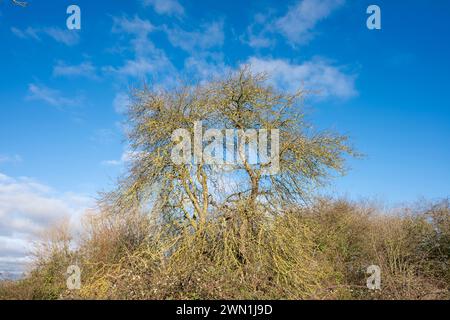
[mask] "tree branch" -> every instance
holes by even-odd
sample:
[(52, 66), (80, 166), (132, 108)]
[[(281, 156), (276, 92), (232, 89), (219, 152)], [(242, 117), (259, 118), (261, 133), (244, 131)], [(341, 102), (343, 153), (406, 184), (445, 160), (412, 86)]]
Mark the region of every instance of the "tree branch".
[(12, 0), (13, 4), (18, 5), (16, 6), (27, 7), (28, 5), (28, 3), (24, 1), (22, 1)]

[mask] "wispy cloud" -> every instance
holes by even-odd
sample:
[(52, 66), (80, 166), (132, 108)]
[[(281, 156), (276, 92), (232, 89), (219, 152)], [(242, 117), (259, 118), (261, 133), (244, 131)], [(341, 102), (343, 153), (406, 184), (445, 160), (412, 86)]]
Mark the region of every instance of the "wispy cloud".
[(199, 30), (191, 31), (186, 31), (180, 28), (170, 28), (166, 26), (164, 28), (170, 42), (174, 47), (178, 47), (188, 52), (194, 53), (198, 51), (222, 46), (225, 38), (223, 29), (224, 25), (223, 20), (202, 25)]
[(273, 26), (286, 37), (292, 44), (303, 44), (309, 42), (314, 35), (313, 30), (320, 21), (328, 17), (332, 12), (343, 4), (345, 0), (302, 0), (295, 5), (289, 8), (288, 12), (282, 17), (276, 20)]
[(0, 164), (10, 163), (14, 163), (13, 164), (22, 162), (23, 160), (21, 156), (17, 154), (11, 155), (0, 154)]
[(283, 15), (274, 17), (271, 13), (267, 14), (256, 14), (254, 18), (254, 22), (248, 27), (246, 35), (242, 38), (244, 42), (255, 48), (262, 47), (269, 47), (275, 44), (275, 40), (274, 36), (278, 34), (282, 36), (293, 46), (304, 45), (313, 39), (316, 34), (315, 29), (320, 22), (328, 17), (345, 3), (345, 0), (300, 0), (294, 5), (289, 7)]
[[(208, 23), (204, 23), (192, 30), (186, 30), (180, 27), (167, 24), (156, 26), (147, 20), (136, 15), (131, 17), (123, 16), (113, 17), (112, 33), (120, 35), (120, 51), (125, 59), (119, 64), (102, 67), (103, 72), (128, 80), (132, 78), (150, 81), (161, 87), (167, 88), (172, 86), (183, 73), (191, 75), (198, 79), (203, 79), (213, 74), (217, 74), (224, 70), (223, 55), (221, 51), (225, 39), (223, 19)], [(156, 46), (151, 37), (158, 32), (166, 35), (168, 40), (173, 47), (178, 48), (190, 54), (185, 60), (183, 67), (177, 68), (172, 62), (165, 49)], [(121, 113), (125, 108), (118, 106), (126, 104), (124, 95), (117, 95), (115, 102), (115, 110)]]
[(92, 141), (98, 144), (106, 145), (112, 143), (117, 137), (116, 133), (112, 130), (110, 129), (106, 129), (102, 128), (104, 129), (96, 129), (91, 138)]
[(13, 34), (20, 38), (25, 39), (32, 38), (32, 39), (40, 41), (41, 40), (38, 34), (41, 32), (37, 29), (31, 27), (27, 27), (27, 28), (22, 30), (15, 27), (12, 27), (11, 30)]
[(121, 159), (112, 160), (108, 160), (102, 161), (102, 163), (100, 164), (107, 166), (119, 166), (124, 165), (131, 162), (138, 154), (138, 152), (135, 152), (127, 150), (123, 152), (120, 158)]
[(25, 99), (29, 100), (42, 101), (50, 105), (57, 107), (61, 107), (74, 106), (80, 103), (80, 98), (71, 98), (63, 96), (61, 92), (55, 89), (50, 88), (43, 85), (32, 83), (28, 85), (28, 94)]
[(178, 27), (169, 27), (165, 25), (160, 28), (166, 33), (169, 41), (173, 46), (189, 53), (184, 62), (184, 69), (180, 72), (188, 76), (192, 79), (198, 81), (203, 81), (222, 74), (229, 69), (224, 62), (224, 55), (221, 50), (225, 40), (224, 25), (224, 20), (220, 20), (202, 24), (196, 29), (188, 31)]
[(80, 64), (76, 65), (69, 65), (61, 61), (59, 61), (53, 68), (53, 76), (58, 77), (83, 77), (91, 79), (99, 79), (97, 72), (97, 68), (90, 62), (84, 62)]
[(126, 77), (145, 78), (146, 75), (151, 74), (159, 70), (163, 70), (165, 65), (170, 62), (165, 59), (164, 55), (160, 55), (162, 56), (153, 57), (152, 60), (140, 57), (134, 59), (126, 60), (123, 65), (116, 67), (112, 66), (108, 66), (103, 69), (105, 72), (120, 76)]
[(118, 17), (113, 17), (113, 22), (112, 33), (125, 33), (133, 35), (137, 38), (142, 38), (147, 36), (147, 35), (155, 30), (155, 28), (151, 22), (147, 20), (142, 19), (136, 15), (132, 19), (128, 18), (124, 16)]
[(123, 17), (113, 17), (113, 23), (112, 32), (118, 34), (124, 35), (129, 50), (130, 48), (134, 57), (125, 59), (122, 65), (116, 66), (107, 66), (103, 68), (103, 71), (119, 76), (127, 78), (131, 77), (144, 79), (149, 75), (155, 78), (161, 79), (176, 71), (170, 60), (162, 49), (156, 48), (154, 44), (149, 38), (149, 34), (155, 30), (155, 27), (147, 20), (142, 19), (137, 16), (131, 18)]
[(73, 46), (79, 43), (80, 38), (77, 30), (70, 30), (54, 27), (48, 27), (40, 28), (28, 27), (23, 30), (12, 26), (11, 30), (13, 34), (20, 38), (25, 39), (31, 39), (41, 41), (41, 37), (44, 35), (51, 38), (59, 43), (69, 46)]
[(51, 28), (44, 28), (43, 31), (45, 33), (56, 41), (64, 44), (68, 46), (72, 46), (77, 44), (79, 41), (79, 35), (77, 31), (73, 30), (69, 30), (53, 27), (49, 27)]
[(352, 97), (358, 94), (355, 85), (356, 76), (352, 74), (346, 74), (341, 67), (333, 65), (323, 59), (318, 58), (299, 64), (291, 63), (288, 61), (280, 59), (264, 59), (253, 57), (246, 62), (251, 66), (253, 72), (267, 72), (270, 76), (269, 81), (275, 86), (281, 89), (293, 92), (300, 89), (313, 90), (318, 92), (318, 97), (323, 98), (328, 98), (332, 97), (337, 98), (344, 99)]
[(272, 47), (276, 42), (272, 34), (271, 27), (272, 20), (271, 22), (270, 12), (268, 13), (259, 13), (255, 14), (253, 18), (253, 22), (247, 27), (246, 33), (240, 36), (240, 40), (245, 43), (254, 48), (263, 48)]
[(193, 79), (197, 81), (204, 81), (209, 80), (213, 78), (222, 76), (232, 69), (230, 66), (226, 65), (224, 61), (223, 54), (219, 52), (202, 52), (204, 53), (194, 54), (185, 59), (184, 65), (184, 73), (189, 76)]
[(169, 15), (182, 16), (184, 13), (184, 9), (182, 5), (176, 0), (144, 0), (143, 2), (144, 6), (151, 6), (158, 14), (165, 15)]
[(126, 112), (131, 102), (130, 99), (129, 95), (123, 92), (118, 92), (115, 97), (113, 101), (113, 105), (114, 109), (117, 113), (122, 113)]

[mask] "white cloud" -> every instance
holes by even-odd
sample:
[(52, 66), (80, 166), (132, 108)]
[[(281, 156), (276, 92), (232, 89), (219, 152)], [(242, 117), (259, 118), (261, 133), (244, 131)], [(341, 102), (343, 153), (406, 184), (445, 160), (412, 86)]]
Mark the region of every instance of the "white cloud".
[(165, 26), (161, 27), (167, 35), (168, 39), (172, 46), (180, 48), (190, 54), (185, 60), (183, 74), (189, 76), (192, 80), (199, 81), (203, 81), (215, 76), (223, 75), (228, 68), (224, 62), (224, 56), (220, 49), (224, 43), (225, 36), (224, 33), (224, 22), (221, 20), (201, 25), (198, 30), (188, 31), (182, 29), (178, 27), (172, 28)]
[(155, 30), (155, 28), (150, 21), (142, 19), (135, 15), (133, 19), (129, 19), (123, 15), (122, 17), (113, 17), (113, 27), (112, 31), (115, 33), (126, 33), (135, 35), (141, 37), (146, 37), (150, 33)]
[[(187, 31), (178, 27), (160, 26), (155, 26), (147, 20), (142, 19), (137, 16), (131, 17), (122, 16), (113, 18), (112, 32), (122, 34), (121, 40), (126, 44), (120, 46), (121, 52), (131, 51), (132, 57), (128, 54), (122, 63), (118, 65), (103, 66), (103, 71), (127, 80), (134, 78), (155, 83), (156, 87), (167, 88), (173, 86), (180, 75), (180, 70), (175, 67), (164, 49), (156, 47), (149, 37), (156, 31), (163, 31), (172, 45), (190, 53), (184, 63), (184, 72), (197, 78), (203, 79), (212, 74), (218, 74), (225, 68), (223, 62), (223, 55), (218, 49), (224, 44), (224, 22), (221, 20), (201, 25), (198, 30)], [(127, 102), (122, 93), (116, 97), (114, 104), (116, 111), (122, 112)]]
[(93, 205), (93, 199), (86, 196), (70, 193), (58, 193), (48, 186), (42, 184), (32, 179), (23, 177), (19, 178), (13, 178), (0, 173), (0, 273), (8, 273), (22, 270), (23, 264), (29, 259), (30, 241), (37, 239), (40, 233), (53, 224), (64, 219), (68, 219), (74, 229), (79, 230), (80, 226), (80, 218), (86, 209)]
[(39, 34), (38, 36), (39, 30), (36, 29), (31, 27), (29, 27), (25, 28), (27, 29), (21, 30), (15, 27), (12, 27), (11, 30), (17, 37), (24, 39), (31, 38), (39, 41), (40, 39)]
[(174, 47), (178, 47), (188, 52), (194, 53), (200, 50), (209, 49), (215, 47), (222, 46), (224, 41), (223, 21), (218, 22), (214, 22), (207, 24), (203, 25), (199, 31), (193, 31), (191, 32), (183, 30), (179, 28), (173, 28), (163, 27), (166, 33), (170, 42)]
[(211, 78), (218, 77), (225, 75), (225, 74), (232, 69), (224, 63), (223, 58), (223, 54), (219, 53), (204, 53), (202, 54), (192, 55), (187, 58), (184, 63), (184, 72), (188, 75), (194, 80), (203, 82), (204, 81), (211, 80)]
[(282, 59), (264, 59), (253, 57), (246, 62), (251, 66), (252, 71), (257, 73), (264, 72), (268, 73), (270, 77), (269, 81), (275, 86), (281, 89), (293, 92), (302, 88), (308, 90), (318, 91), (319, 97), (324, 98), (334, 97), (343, 99), (352, 97), (358, 94), (355, 85), (355, 75), (350, 75), (343, 72), (342, 68), (334, 66), (322, 59), (316, 59), (299, 64), (294, 64)]
[(23, 161), (22, 157), (21, 156), (16, 154), (12, 155), (5, 155), (0, 154), (0, 164), (5, 163), (18, 163)]
[(131, 162), (135, 157), (139, 155), (139, 152), (127, 150), (123, 152), (120, 159), (116, 160), (108, 160), (102, 161), (102, 165), (111, 166), (119, 166), (124, 165)]
[(253, 20), (254, 22), (248, 26), (246, 34), (242, 35), (240, 38), (243, 42), (254, 48), (265, 48), (273, 46), (275, 43), (275, 39), (270, 36), (271, 31), (270, 30), (271, 27), (268, 15), (259, 13), (254, 16)]
[(124, 163), (120, 160), (105, 160), (104, 162), (103, 160), (101, 164), (107, 166), (118, 166)]
[(98, 79), (97, 70), (95, 66), (90, 62), (84, 62), (78, 65), (68, 65), (61, 61), (60, 61), (53, 67), (53, 76), (58, 77), (84, 77), (92, 79)]
[(184, 14), (184, 9), (180, 3), (176, 0), (144, 0), (144, 6), (150, 6), (159, 14), (173, 15), (177, 15), (180, 16)]
[(80, 38), (78, 32), (71, 30), (64, 29), (55, 27), (50, 27), (38, 28), (28, 27), (23, 30), (12, 26), (11, 31), (18, 37), (24, 39), (31, 39), (39, 41), (41, 40), (41, 35), (45, 35), (60, 43), (64, 44), (68, 46), (72, 46), (78, 44)]
[(280, 34), (293, 46), (304, 45), (314, 38), (317, 24), (331, 15), (336, 10), (344, 4), (346, 0), (300, 0), (294, 5), (289, 7), (286, 13), (282, 16), (274, 17), (272, 12), (261, 14), (263, 13), (256, 14), (254, 18), (254, 22), (248, 27), (245, 35), (240, 38), (251, 47), (258, 48), (270, 47), (274, 45), (276, 40), (274, 34)]
[(129, 95), (123, 92), (118, 92), (120, 93), (117, 93), (114, 99), (113, 104), (114, 110), (118, 113), (123, 113), (127, 111), (130, 104), (131, 103)]
[(160, 60), (156, 59), (154, 64), (151, 63), (150, 59), (141, 58), (137, 58), (133, 60), (126, 60), (122, 66), (118, 67), (113, 67), (111, 66), (104, 68), (104, 71), (121, 76), (129, 77), (144, 78), (146, 75), (158, 70), (162, 70), (165, 63), (165, 59)]
[(95, 142), (96, 143), (105, 145), (111, 143), (116, 139), (116, 135), (114, 131), (110, 129), (99, 129), (95, 130), (91, 138), (91, 140)]
[(77, 44), (79, 41), (79, 36), (77, 32), (73, 30), (68, 30), (54, 27), (44, 28), (43, 31), (45, 33), (56, 41), (64, 44), (68, 46), (72, 46)]
[(130, 36), (127, 40), (135, 58), (128, 59), (120, 66), (108, 66), (103, 68), (104, 71), (123, 77), (128, 77), (145, 78), (148, 74), (154, 77), (163, 76), (167, 76), (175, 71), (171, 62), (166, 55), (164, 51), (155, 47), (148, 37), (150, 33), (154, 31), (155, 27), (148, 21), (135, 16), (134, 18), (130, 19), (126, 17), (114, 17), (112, 32), (115, 33), (126, 34)]
[(282, 17), (275, 21), (274, 26), (281, 33), (293, 44), (303, 44), (308, 42), (313, 36), (313, 30), (317, 23), (329, 16), (332, 12), (343, 4), (345, 0), (302, 0), (294, 6), (289, 8), (288, 12)]
[(69, 98), (62, 95), (60, 91), (41, 85), (31, 83), (28, 87), (28, 95), (25, 99), (30, 100), (42, 101), (50, 105), (57, 107), (75, 106), (80, 102), (78, 98)]

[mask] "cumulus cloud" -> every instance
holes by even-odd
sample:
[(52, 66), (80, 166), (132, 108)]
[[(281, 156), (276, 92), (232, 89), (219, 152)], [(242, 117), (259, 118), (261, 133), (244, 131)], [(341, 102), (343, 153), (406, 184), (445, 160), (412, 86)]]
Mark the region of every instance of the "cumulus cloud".
[(51, 188), (32, 179), (24, 177), (18, 178), (14, 178), (0, 173), (0, 273), (5, 274), (9, 274), (23, 271), (23, 264), (29, 260), (30, 241), (37, 239), (40, 233), (50, 226), (63, 219), (67, 219), (75, 229), (80, 229), (80, 217), (87, 208), (93, 205), (93, 200), (86, 196), (70, 193), (61, 194), (56, 192)]
[(322, 59), (316, 59), (299, 64), (291, 63), (288, 61), (280, 59), (264, 59), (253, 57), (246, 62), (251, 66), (253, 72), (267, 72), (270, 76), (270, 82), (275, 86), (281, 89), (293, 92), (301, 88), (317, 91), (319, 92), (319, 97), (326, 98), (333, 97), (345, 99), (357, 95), (357, 91), (355, 87), (355, 75), (348, 74), (344, 73), (341, 67), (334, 66)]
[(40, 28), (28, 27), (24, 29), (20, 29), (12, 26), (11, 30), (13, 34), (20, 38), (25, 39), (31, 39), (41, 41), (41, 38), (43, 35), (51, 38), (59, 43), (69, 46), (73, 46), (78, 44), (80, 38), (78, 32), (71, 30), (64, 29), (55, 27), (48, 27)]
[(143, 6), (150, 6), (159, 14), (164, 15), (176, 15), (180, 16), (184, 14), (184, 9), (182, 5), (176, 0), (144, 0), (143, 4), (145, 5)]

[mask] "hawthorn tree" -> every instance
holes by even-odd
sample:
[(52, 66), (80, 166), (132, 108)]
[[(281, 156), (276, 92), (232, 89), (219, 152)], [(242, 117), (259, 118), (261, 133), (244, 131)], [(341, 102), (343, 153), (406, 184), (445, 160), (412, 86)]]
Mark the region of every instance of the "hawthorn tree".
[[(251, 221), (255, 213), (276, 214), (293, 204), (303, 204), (310, 196), (314, 187), (322, 185), (334, 172), (343, 173), (345, 155), (354, 153), (347, 142), (347, 137), (328, 132), (314, 132), (306, 121), (302, 105), (305, 92), (287, 93), (268, 85), (266, 74), (253, 74), (247, 67), (216, 80), (196, 85), (182, 85), (170, 90), (151, 89), (147, 86), (132, 92), (132, 101), (128, 111), (128, 139), (132, 148), (129, 172), (121, 181), (117, 189), (105, 197), (115, 210), (122, 211), (136, 206), (180, 227), (188, 226), (194, 230), (201, 230), (210, 219), (225, 218), (236, 213), (239, 205), (246, 221)], [(272, 153), (268, 163), (251, 164), (243, 153), (237, 152), (240, 161), (233, 164), (212, 164), (201, 157), (181, 163), (173, 162), (173, 149), (182, 141), (173, 140), (173, 133), (182, 128), (195, 137), (195, 124), (201, 121), (203, 129), (236, 130), (256, 129), (268, 131), (279, 130), (279, 145), (275, 149), (271, 143), (267, 145)], [(279, 171), (267, 175), (267, 167), (273, 165), (273, 152), (278, 152)], [(206, 147), (210, 141), (202, 141), (201, 146)]]

